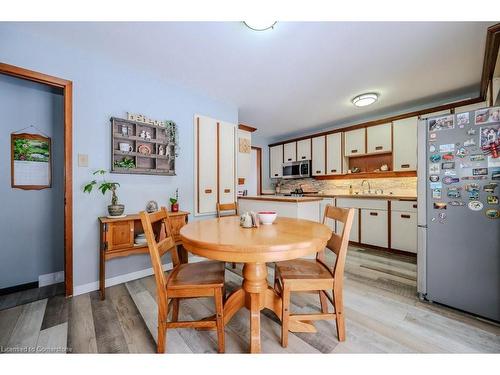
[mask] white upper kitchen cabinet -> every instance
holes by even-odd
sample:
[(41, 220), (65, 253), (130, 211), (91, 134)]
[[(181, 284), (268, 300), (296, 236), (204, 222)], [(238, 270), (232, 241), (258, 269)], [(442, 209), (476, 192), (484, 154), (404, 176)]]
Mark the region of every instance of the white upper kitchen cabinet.
[(391, 123), (386, 123), (388, 124), (384, 124), (368, 127), (367, 130), (367, 153), (386, 152), (390, 152), (392, 148)]
[(325, 163), (325, 156), (326, 146), (325, 148), (326, 136), (320, 136), (312, 138), (312, 176), (324, 175), (326, 166)]
[(307, 160), (311, 160), (311, 139), (309, 138), (310, 139), (306, 139), (298, 141), (297, 142), (297, 161)]
[(217, 120), (203, 116), (197, 116), (195, 119), (196, 153), (197, 176), (196, 205), (198, 214), (212, 213), (216, 211), (217, 193), (218, 186), (217, 179), (218, 158), (217, 151)]
[(284, 152), (283, 158), (284, 162), (295, 162), (297, 159), (296, 155), (297, 147), (297, 143), (295, 142), (290, 142), (285, 144), (284, 145), (284, 149), (283, 154)]
[(219, 174), (218, 189), (219, 187), (219, 203), (225, 204), (235, 202), (235, 187), (236, 183), (235, 174), (235, 133), (236, 127), (234, 124), (223, 122), (219, 122), (218, 128), (219, 146), (218, 164)]
[(329, 175), (342, 174), (342, 164), (343, 160), (342, 151), (342, 132), (335, 133), (329, 134), (326, 137), (326, 174)]
[(366, 153), (365, 148), (365, 140), (366, 132), (365, 128), (357, 129), (345, 132), (345, 156), (354, 156), (364, 154)]
[(417, 131), (418, 117), (412, 117), (405, 119), (394, 121), (393, 126), (394, 147), (393, 154), (393, 167), (394, 171), (415, 171), (417, 167)]
[(270, 147), (269, 151), (270, 163), (270, 177), (273, 178), (278, 178), (282, 177), (283, 152), (283, 145), (279, 145), (271, 147)]

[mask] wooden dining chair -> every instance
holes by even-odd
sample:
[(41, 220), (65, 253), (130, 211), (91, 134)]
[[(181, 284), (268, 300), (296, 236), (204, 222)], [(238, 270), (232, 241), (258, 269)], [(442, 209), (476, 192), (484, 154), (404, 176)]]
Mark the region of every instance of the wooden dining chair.
[[(238, 206), (236, 202), (232, 202), (234, 203), (229, 203), (225, 204), (217, 203), (216, 206), (216, 210), (217, 216), (218, 218), (226, 216), (238, 216)], [(232, 269), (236, 268), (236, 264), (234, 261), (232, 264)]]
[[(315, 260), (301, 259), (279, 262), (275, 265), (275, 290), (282, 296), (282, 324), (281, 343), (284, 348), (288, 346), (288, 333), (289, 321), (335, 319), (339, 341), (345, 341), (345, 328), (343, 302), (343, 277), (350, 232), (354, 215), (354, 209), (344, 209), (327, 205), (323, 217), (323, 225), (327, 218), (343, 223), (342, 234), (333, 233), (330, 239), (325, 247), (337, 255), (331, 268), (327, 263), (325, 257), (325, 250), (318, 252)], [(290, 314), (290, 294), (294, 291), (318, 291), (322, 313), (316, 314)], [(329, 314), (327, 300), (333, 305), (334, 312)], [(326, 291), (332, 290), (332, 298)]]
[[(224, 284), (225, 269), (224, 262), (206, 261), (189, 264), (185, 263), (180, 263), (175, 242), (172, 237), (172, 232), (166, 208), (162, 207), (159, 211), (149, 214), (143, 211), (140, 215), (150, 254), (156, 282), (158, 310), (158, 332), (157, 353), (165, 353), (167, 329), (174, 328), (216, 328), (218, 341), (218, 352), (222, 354), (225, 350), (223, 314)], [(209, 297), (214, 296), (216, 312), (214, 319), (210, 320), (190, 321), (178, 321), (180, 298)], [(171, 253), (173, 268), (167, 275), (163, 271), (161, 258), (167, 251)], [(172, 320), (168, 321), (169, 306), (172, 305)]]

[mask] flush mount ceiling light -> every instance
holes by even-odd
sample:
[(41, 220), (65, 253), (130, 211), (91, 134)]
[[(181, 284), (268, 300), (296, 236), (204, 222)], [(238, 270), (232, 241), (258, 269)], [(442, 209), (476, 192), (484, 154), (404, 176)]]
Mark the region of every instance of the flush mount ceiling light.
[(366, 93), (357, 96), (352, 99), (352, 103), (356, 106), (358, 107), (362, 107), (370, 105), (374, 103), (378, 100), (378, 94), (374, 93)]
[(277, 22), (277, 21), (254, 20), (252, 21), (243, 21), (244, 24), (249, 28), (255, 31), (264, 31), (270, 29), (272, 29)]

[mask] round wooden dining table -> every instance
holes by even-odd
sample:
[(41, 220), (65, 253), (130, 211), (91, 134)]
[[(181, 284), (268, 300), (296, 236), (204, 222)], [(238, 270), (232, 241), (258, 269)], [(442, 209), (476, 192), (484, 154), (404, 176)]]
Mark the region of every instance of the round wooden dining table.
[[(325, 225), (307, 220), (282, 217), (278, 217), (272, 225), (262, 225), (257, 228), (244, 228), (240, 226), (238, 215), (220, 218), (191, 222), (180, 229), (180, 235), (183, 245), (189, 252), (209, 259), (230, 262), (244, 263), (242, 288), (235, 291), (229, 296), (224, 305), (224, 324), (227, 324), (235, 313), (245, 306), (250, 312), (250, 353), (257, 353), (261, 352), (260, 327), (260, 311), (267, 308), (273, 311), (281, 320), (282, 308), (282, 299), (267, 282), (268, 273), (266, 263), (295, 259), (323, 250), (332, 233), (331, 229)], [(290, 325), (290, 332), (317, 332), (311, 322), (293, 321)]]

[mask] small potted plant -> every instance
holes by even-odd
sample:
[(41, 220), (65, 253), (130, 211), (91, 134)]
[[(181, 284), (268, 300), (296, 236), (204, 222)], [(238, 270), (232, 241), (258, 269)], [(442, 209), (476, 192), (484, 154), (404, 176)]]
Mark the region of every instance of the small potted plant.
[(125, 206), (122, 204), (118, 204), (118, 196), (116, 195), (116, 191), (120, 184), (116, 182), (110, 182), (105, 180), (104, 176), (107, 172), (101, 169), (94, 172), (93, 175), (98, 175), (102, 176), (102, 181), (98, 182), (94, 180), (88, 183), (84, 186), (83, 191), (90, 194), (95, 186), (104, 196), (106, 192), (110, 191), (112, 194), (111, 204), (108, 206), (108, 210), (109, 216), (115, 217), (118, 216), (122, 216), (124, 211)]
[(176, 189), (175, 197), (171, 197), (170, 199), (171, 207), (171, 212), (177, 212), (179, 211), (178, 196), (178, 189)]

